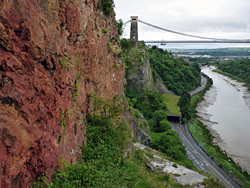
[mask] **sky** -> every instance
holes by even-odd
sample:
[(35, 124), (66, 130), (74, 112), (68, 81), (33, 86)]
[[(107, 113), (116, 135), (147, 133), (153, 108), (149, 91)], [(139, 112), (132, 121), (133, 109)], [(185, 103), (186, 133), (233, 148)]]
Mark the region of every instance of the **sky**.
[[(140, 20), (147, 22), (160, 27), (184, 33), (208, 37), (215, 38), (244, 39), (250, 39), (250, 0), (114, 0), (115, 4), (116, 20), (121, 19), (125, 22), (130, 20), (130, 16), (138, 16)], [(139, 40), (195, 40), (194, 38), (186, 37), (154, 29), (140, 23), (139, 24)], [(237, 47), (237, 46), (244, 47), (250, 47), (250, 44), (205, 44), (199, 45), (195, 44), (189, 45), (172, 44), (173, 48), (183, 46), (183, 48), (204, 48)], [(124, 37), (129, 39), (129, 34), (130, 24), (127, 24), (124, 30)]]

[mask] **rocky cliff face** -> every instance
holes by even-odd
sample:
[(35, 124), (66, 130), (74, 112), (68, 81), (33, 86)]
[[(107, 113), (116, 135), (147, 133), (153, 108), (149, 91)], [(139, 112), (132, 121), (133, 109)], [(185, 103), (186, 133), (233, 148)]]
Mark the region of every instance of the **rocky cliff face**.
[[(163, 83), (161, 77), (157, 73), (153, 73), (152, 69), (150, 65), (148, 54), (146, 48), (144, 44), (138, 43), (137, 45), (131, 48), (127, 55), (129, 60), (128, 59), (126, 72), (127, 88), (128, 90), (135, 89), (139, 95), (144, 95), (146, 90), (155, 92), (160, 93), (168, 93), (170, 92)], [(152, 141), (148, 124), (141, 113), (132, 108), (130, 108), (126, 118), (133, 128), (133, 134), (136, 139), (141, 143), (145, 145), (149, 145)]]
[(125, 107), (126, 109), (124, 114), (123, 115), (123, 120), (131, 125), (131, 137), (136, 139), (138, 142), (147, 146), (151, 143), (152, 143), (152, 140), (149, 126), (143, 115), (137, 110), (132, 107), (129, 107), (128, 103), (126, 101), (125, 103)]
[(60, 158), (71, 163), (77, 161), (80, 156), (79, 144), (85, 142), (84, 118), (88, 110), (87, 100), (89, 91), (99, 96), (110, 98), (114, 96), (123, 94), (124, 82), (124, 66), (119, 57), (119, 50), (116, 39), (117, 35), (114, 17), (107, 18), (100, 14), (97, 5), (97, 0), (33, 0), (9, 0), (0, 2), (0, 152), (0, 187), (28, 187), (39, 176), (46, 171), (50, 178), (54, 172), (61, 165)]
[(152, 69), (150, 65), (149, 58), (146, 50), (145, 47), (139, 47), (137, 48), (132, 48), (132, 49), (129, 54), (131, 58), (131, 63), (127, 71), (126, 77), (127, 81), (127, 87), (128, 89), (135, 88), (140, 95), (144, 94), (146, 89), (149, 91), (154, 91), (160, 93), (166, 93), (170, 92), (163, 83), (160, 77), (157, 73), (154, 73), (154, 77), (153, 74)]

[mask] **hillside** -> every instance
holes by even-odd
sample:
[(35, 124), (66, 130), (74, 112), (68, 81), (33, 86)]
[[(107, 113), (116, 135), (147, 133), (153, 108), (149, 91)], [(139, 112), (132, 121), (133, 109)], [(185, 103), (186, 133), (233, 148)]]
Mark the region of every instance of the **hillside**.
[(201, 78), (199, 65), (196, 63), (191, 64), (191, 65), (180, 58), (174, 58), (171, 53), (165, 50), (159, 48), (153, 47), (149, 50), (148, 51), (151, 65), (156, 73), (161, 76), (163, 82), (167, 87), (169, 89), (175, 93), (175, 94), (180, 95), (185, 91), (190, 91), (195, 88), (199, 86), (200, 82), (200, 78)]

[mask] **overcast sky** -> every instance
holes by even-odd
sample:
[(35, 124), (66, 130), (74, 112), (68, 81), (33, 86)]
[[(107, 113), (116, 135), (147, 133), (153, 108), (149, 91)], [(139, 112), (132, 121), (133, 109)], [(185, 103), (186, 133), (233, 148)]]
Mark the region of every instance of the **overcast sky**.
[[(140, 20), (168, 29), (185, 33), (204, 36), (206, 37), (219, 38), (246, 39), (250, 39), (250, 0), (114, 0), (115, 4), (116, 19), (121, 19), (125, 22), (130, 20), (130, 16), (138, 16)], [(196, 40), (193, 38), (185, 37), (169, 33), (154, 29), (139, 23), (139, 40)], [(129, 38), (129, 32), (130, 24), (128, 24), (125, 29), (125, 37)], [(215, 45), (219, 47), (224, 45)], [(238, 45), (230, 45), (234, 47)], [(250, 45), (242, 45), (245, 46), (250, 46)]]

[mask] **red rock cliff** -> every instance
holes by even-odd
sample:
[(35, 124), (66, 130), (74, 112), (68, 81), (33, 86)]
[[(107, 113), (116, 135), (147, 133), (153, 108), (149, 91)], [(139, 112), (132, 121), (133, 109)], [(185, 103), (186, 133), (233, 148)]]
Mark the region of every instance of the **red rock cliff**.
[(27, 187), (39, 176), (46, 171), (50, 177), (61, 164), (60, 157), (72, 163), (78, 160), (80, 156), (80, 150), (78, 145), (83, 143), (85, 134), (84, 119), (88, 109), (86, 101), (88, 97), (88, 92), (92, 91), (99, 96), (111, 98), (115, 95), (121, 95), (125, 84), (123, 64), (119, 58), (119, 51), (116, 40), (117, 34), (114, 17), (107, 18), (100, 14), (97, 5), (97, 0), (0, 0), (0, 167), (0, 187)]

